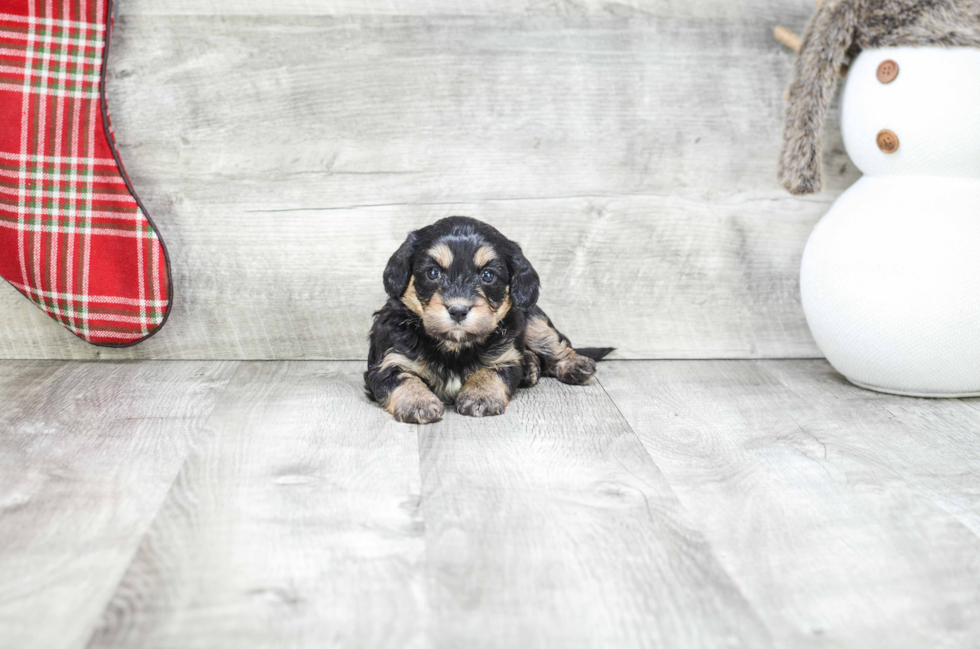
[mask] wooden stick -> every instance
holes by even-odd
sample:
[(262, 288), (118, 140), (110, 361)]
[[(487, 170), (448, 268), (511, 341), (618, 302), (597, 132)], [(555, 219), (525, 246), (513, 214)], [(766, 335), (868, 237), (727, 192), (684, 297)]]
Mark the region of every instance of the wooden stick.
[[(777, 40), (797, 53), (799, 52), (801, 45), (801, 38), (798, 34), (778, 24), (774, 30), (774, 35)], [(818, 10), (822, 4), (823, 0), (815, 0), (815, 5)]]
[[(795, 52), (799, 53), (802, 41), (801, 36), (792, 31), (778, 24), (774, 29), (774, 37), (781, 43)], [(839, 77), (845, 77), (848, 70), (848, 65), (844, 63), (838, 71)], [(819, 9), (822, 4), (823, 0), (815, 0), (816, 9)], [(783, 95), (784, 100), (789, 100), (789, 90), (787, 89)]]
[(801, 37), (794, 32), (780, 25), (779, 25), (774, 28), (774, 37), (780, 42), (795, 52), (799, 52), (801, 45)]

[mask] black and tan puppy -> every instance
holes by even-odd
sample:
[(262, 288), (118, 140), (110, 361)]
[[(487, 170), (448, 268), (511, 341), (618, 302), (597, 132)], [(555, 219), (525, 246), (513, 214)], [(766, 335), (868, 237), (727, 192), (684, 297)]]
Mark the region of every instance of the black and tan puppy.
[(596, 371), (596, 361), (609, 353), (610, 349), (575, 350), (538, 306), (539, 277), (518, 246), (494, 228), (472, 218), (450, 217), (411, 233), (390, 260), (382, 278), (390, 300), (375, 314), (365, 381), (368, 395), (401, 422), (425, 424), (441, 419), (445, 403), (455, 402), (458, 413), (475, 417), (500, 415), (519, 386), (534, 386), (542, 374), (570, 384), (585, 384)]

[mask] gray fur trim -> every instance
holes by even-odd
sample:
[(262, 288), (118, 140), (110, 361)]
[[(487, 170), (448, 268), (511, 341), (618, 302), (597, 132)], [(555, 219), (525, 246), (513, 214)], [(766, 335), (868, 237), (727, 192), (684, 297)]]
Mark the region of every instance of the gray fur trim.
[(980, 47), (980, 0), (825, 0), (810, 20), (804, 32), (790, 87), (778, 176), (781, 184), (794, 194), (814, 193), (822, 190), (822, 133), (827, 112), (836, 90), (836, 74), (851, 53), (865, 49), (903, 46)]

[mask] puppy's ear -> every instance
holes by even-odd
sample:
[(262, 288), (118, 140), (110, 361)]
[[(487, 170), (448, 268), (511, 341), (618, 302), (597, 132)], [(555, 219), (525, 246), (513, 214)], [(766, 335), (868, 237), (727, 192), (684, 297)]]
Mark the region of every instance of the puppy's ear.
[(408, 286), (412, 271), (412, 265), (416, 247), (417, 235), (414, 231), (407, 238), (397, 251), (392, 255), (383, 274), (383, 279), (386, 292), (392, 298), (401, 298)]
[(514, 244), (515, 252), (510, 256), (511, 276), (510, 292), (513, 303), (518, 309), (525, 310), (531, 309), (536, 305), (539, 294), (540, 283), (538, 275), (535, 270), (522, 253), (520, 247)]

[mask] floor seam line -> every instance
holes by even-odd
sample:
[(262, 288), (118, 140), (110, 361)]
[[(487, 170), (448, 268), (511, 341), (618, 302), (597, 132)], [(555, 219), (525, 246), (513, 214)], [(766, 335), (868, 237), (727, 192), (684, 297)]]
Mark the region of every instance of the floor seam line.
[[(759, 625), (769, 636), (771, 646), (775, 648), (776, 644), (774, 631), (747, 595), (741, 584), (720, 559), (717, 549), (700, 526), (693, 528), (700, 536), (702, 540), (716, 564), (728, 580), (730, 585), (754, 615)], [(609, 393), (597, 374), (594, 378), (615, 408), (620, 417), (662, 477), (665, 484), (669, 489), (686, 519), (692, 520), (693, 516), (676, 491), (673, 485), (658, 464), (616, 401)]]
[[(154, 513), (141, 533), (133, 551), (103, 608), (97, 621), (84, 645), (86, 649), (90, 647), (101, 627), (101, 623), (107, 613), (146, 539), (164, 507), (189, 459), (195, 450), (192, 442), (173, 477), (169, 486), (160, 501)], [(218, 407), (246, 364), (242, 361), (236, 361), (237, 366), (231, 374), (207, 415), (191, 436), (195, 435), (206, 429)]]

